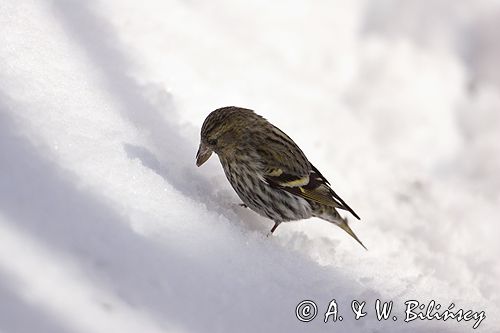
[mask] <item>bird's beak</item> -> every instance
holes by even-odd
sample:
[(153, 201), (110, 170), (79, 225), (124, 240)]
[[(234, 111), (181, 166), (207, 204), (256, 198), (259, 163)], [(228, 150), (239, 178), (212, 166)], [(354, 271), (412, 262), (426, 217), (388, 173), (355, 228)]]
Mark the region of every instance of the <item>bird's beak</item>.
[(205, 163), (210, 157), (212, 153), (212, 151), (208, 146), (201, 142), (196, 156), (196, 164), (198, 167)]

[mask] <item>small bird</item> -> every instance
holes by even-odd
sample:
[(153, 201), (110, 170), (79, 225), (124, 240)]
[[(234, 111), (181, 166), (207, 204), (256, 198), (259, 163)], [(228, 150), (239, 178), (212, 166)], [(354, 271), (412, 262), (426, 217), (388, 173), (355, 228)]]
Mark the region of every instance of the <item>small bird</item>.
[(202, 125), (200, 145), (196, 157), (196, 166), (200, 166), (208, 160), (213, 152), (217, 154), (228, 180), (242, 201), (244, 206), (275, 222), (269, 234), (273, 234), (279, 223), (317, 217), (332, 223), (344, 230), (366, 249), (366, 248), (350, 228), (346, 218), (341, 217), (337, 209), (348, 211), (359, 220), (359, 216), (334, 192), (326, 178), (310, 163), (302, 151), (289, 136), (252, 110), (233, 106), (216, 109), (209, 114)]

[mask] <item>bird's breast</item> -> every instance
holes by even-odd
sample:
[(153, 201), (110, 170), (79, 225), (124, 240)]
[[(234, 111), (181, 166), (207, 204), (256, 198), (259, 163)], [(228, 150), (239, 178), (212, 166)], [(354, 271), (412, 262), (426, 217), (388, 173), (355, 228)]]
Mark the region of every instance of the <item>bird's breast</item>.
[(275, 221), (289, 221), (309, 218), (312, 214), (310, 204), (305, 200), (280, 189), (273, 188), (262, 178), (259, 166), (249, 161), (241, 160), (236, 161), (220, 158), (226, 176), (231, 185), (242, 201), (250, 208), (261, 215), (269, 218)]

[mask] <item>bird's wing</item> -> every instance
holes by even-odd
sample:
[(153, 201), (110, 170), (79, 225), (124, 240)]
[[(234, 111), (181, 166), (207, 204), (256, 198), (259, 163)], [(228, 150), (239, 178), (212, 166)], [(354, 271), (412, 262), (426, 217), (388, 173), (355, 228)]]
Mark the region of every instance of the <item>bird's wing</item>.
[(346, 204), (344, 200), (333, 191), (328, 182), (311, 163), (311, 168), (309, 176), (303, 177), (298, 177), (278, 171), (282, 169), (274, 169), (272, 173), (264, 177), (265, 179), (271, 186), (279, 188), (297, 196), (328, 206), (333, 206), (333, 207), (348, 211), (359, 220), (359, 217), (350, 206)]
[(270, 130), (270, 132), (264, 144), (267, 149), (257, 149), (262, 169), (262, 177), (270, 186), (284, 190), (290, 193), (303, 198), (320, 204), (337, 208), (348, 211), (359, 220), (361, 218), (332, 190), (328, 181), (307, 159), (298, 146), (284, 133), (275, 127)]

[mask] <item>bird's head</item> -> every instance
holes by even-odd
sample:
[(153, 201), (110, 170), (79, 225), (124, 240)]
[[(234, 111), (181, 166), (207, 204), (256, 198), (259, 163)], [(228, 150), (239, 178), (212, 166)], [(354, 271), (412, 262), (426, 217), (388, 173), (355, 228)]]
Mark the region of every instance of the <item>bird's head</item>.
[(247, 131), (249, 125), (251, 125), (253, 119), (261, 118), (251, 110), (232, 106), (217, 109), (209, 114), (205, 120), (201, 129), (201, 136), (199, 148), (196, 157), (196, 165), (200, 166), (208, 160), (213, 152), (220, 154), (228, 153), (235, 148), (241, 138)]

